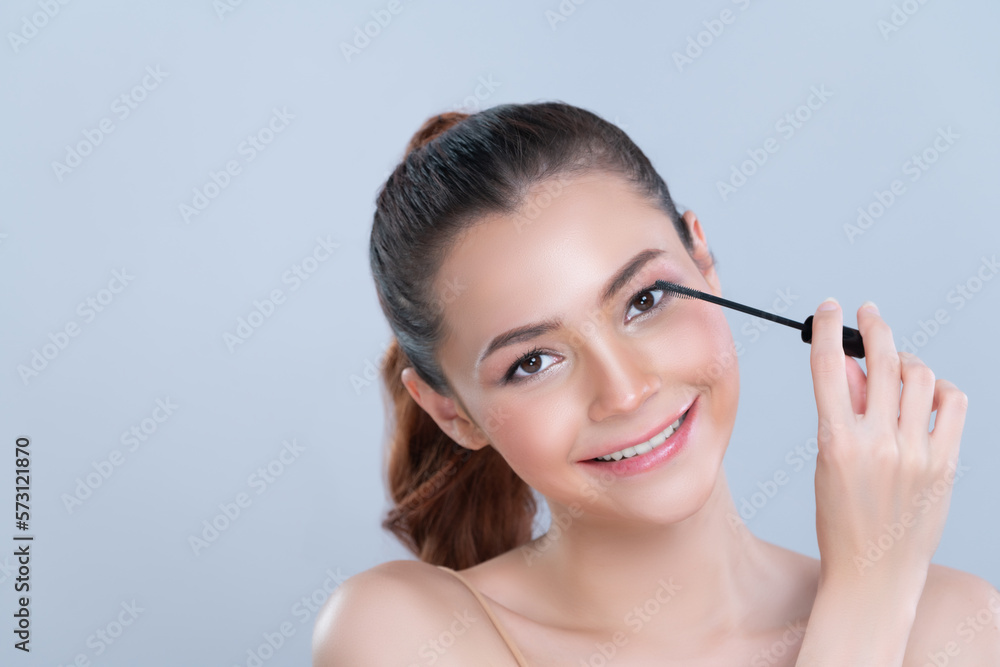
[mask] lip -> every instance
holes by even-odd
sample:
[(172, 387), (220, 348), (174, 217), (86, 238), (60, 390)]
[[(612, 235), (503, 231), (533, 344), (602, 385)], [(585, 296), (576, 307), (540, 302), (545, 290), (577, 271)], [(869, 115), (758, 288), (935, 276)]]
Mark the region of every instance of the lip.
[[(592, 469), (595, 473), (602, 471), (618, 476), (628, 476), (644, 472), (659, 467), (676, 456), (684, 447), (689, 439), (693, 424), (698, 415), (700, 403), (697, 397), (691, 404), (671, 420), (642, 439), (619, 448), (623, 448), (644, 442), (661, 431), (674, 422), (687, 411), (688, 413), (680, 427), (663, 443), (649, 452), (629, 458), (616, 461), (596, 461), (589, 459), (577, 462), (582, 465)], [(593, 458), (605, 455), (611, 452), (606, 452)]]
[(694, 405), (695, 399), (682, 409), (675, 415), (667, 421), (656, 427), (645, 435), (632, 441), (620, 444), (589, 457), (583, 461), (585, 461), (603, 456), (646, 442), (653, 437), (663, 431), (677, 420)]

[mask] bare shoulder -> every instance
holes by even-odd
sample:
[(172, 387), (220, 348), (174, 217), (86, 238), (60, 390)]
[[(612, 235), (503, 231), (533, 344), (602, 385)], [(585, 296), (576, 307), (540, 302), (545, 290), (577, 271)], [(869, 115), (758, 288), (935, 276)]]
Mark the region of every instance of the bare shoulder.
[(927, 664), (947, 665), (951, 667), (978, 667), (982, 665), (1000, 665), (1000, 592), (988, 581), (970, 573), (931, 563), (922, 597), (919, 603), (904, 660), (904, 667), (922, 667)]
[(478, 650), (489, 650), (492, 643), (481, 616), (473, 613), (476, 600), (458, 580), (434, 566), (420, 561), (398, 560), (383, 563), (352, 576), (335, 589), (318, 613), (313, 631), (312, 644), (313, 667), (360, 665), (374, 667), (436, 664), (441, 667), (452, 665), (473, 664)]
[(416, 638), (424, 631), (429, 631), (428, 620), (435, 615), (438, 598), (432, 594), (435, 580), (449, 575), (426, 563), (416, 561), (396, 560), (383, 563), (350, 577), (334, 590), (317, 615), (312, 638), (313, 666), (338, 665), (406, 665), (422, 662), (417, 650), (403, 634)]

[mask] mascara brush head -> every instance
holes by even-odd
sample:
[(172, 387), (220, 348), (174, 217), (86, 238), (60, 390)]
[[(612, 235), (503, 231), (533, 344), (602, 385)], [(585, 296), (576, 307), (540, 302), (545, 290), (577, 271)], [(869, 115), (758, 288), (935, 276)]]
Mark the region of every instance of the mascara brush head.
[(703, 293), (683, 286), (678, 284), (660, 280), (657, 280), (655, 284), (657, 288), (673, 293), (676, 296), (680, 298), (695, 299), (702, 299)]

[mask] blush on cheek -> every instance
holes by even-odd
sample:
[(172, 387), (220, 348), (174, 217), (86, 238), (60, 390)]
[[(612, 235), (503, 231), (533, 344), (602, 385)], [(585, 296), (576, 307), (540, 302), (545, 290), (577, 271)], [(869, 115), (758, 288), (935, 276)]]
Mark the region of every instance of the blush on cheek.
[(558, 473), (559, 468), (566, 465), (580, 426), (570, 416), (582, 414), (579, 409), (571, 410), (571, 403), (579, 398), (573, 396), (571, 392), (549, 392), (543, 400), (512, 401), (504, 404), (502, 413), (508, 417), (488, 434), (497, 449), (517, 473), (528, 481)]
[(700, 302), (699, 306), (687, 310), (673, 321), (661, 340), (652, 340), (648, 355), (650, 365), (661, 372), (663, 382), (685, 393), (685, 397), (673, 399), (676, 403), (691, 398), (691, 394), (712, 391), (730, 383), (734, 376), (738, 376), (738, 361), (730, 328), (721, 310), (716, 305)]

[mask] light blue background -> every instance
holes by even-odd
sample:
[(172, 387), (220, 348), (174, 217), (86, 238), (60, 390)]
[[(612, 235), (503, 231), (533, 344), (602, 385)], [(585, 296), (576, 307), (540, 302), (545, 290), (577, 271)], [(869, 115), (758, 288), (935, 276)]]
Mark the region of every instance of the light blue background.
[[(901, 348), (941, 308), (949, 321), (919, 341), (918, 356), (971, 397), (960, 460), (970, 468), (955, 485), (948, 522), (934, 560), (1000, 584), (1000, 454), (996, 433), (1000, 280), (987, 281), (960, 309), (952, 294), (1000, 250), (996, 213), (1000, 52), (995, 35), (1000, 9), (988, 0), (902, 3), (918, 10), (897, 30), (883, 35), (878, 22), (892, 19), (893, 2), (564, 2), (565, 20), (550, 21), (560, 2), (408, 2), (350, 62), (340, 50), (389, 2), (245, 2), (221, 15), (210, 0), (180, 3), (70, 2), (16, 48), (10, 41), (40, 9), (40, 3), (19, 0), (3, 4), (0, 258), (2, 505), (13, 504), (13, 439), (24, 433), (32, 438), (32, 653), (12, 649), (13, 558), (0, 556), (4, 664), (67, 665), (82, 653), (96, 665), (239, 665), (283, 624), (294, 632), (264, 665), (308, 664), (313, 615), (300, 598), (324, 599), (336, 580), (409, 553), (378, 527), (387, 505), (382, 478), (383, 403), (378, 387), (351, 384), (377, 365), (390, 336), (369, 277), (367, 251), (376, 191), (423, 120), (446, 109), (543, 100), (566, 100), (622, 125), (660, 170), (679, 204), (698, 212), (718, 261), (725, 296), (769, 310), (781, 291), (795, 296), (785, 315), (802, 321), (829, 294), (839, 298), (851, 326), (862, 300), (878, 302)], [(762, 538), (817, 557), (812, 460), (797, 472), (785, 455), (817, 433), (808, 348), (793, 330), (774, 324), (754, 335), (751, 317), (726, 309), (740, 356), (742, 399), (725, 465), (737, 506), (782, 469), (791, 479), (747, 523)], [(286, 298), (245, 342), (231, 351), (223, 337), (275, 288)], [(716, 185), (770, 137), (780, 148), (725, 200)], [(178, 209), (233, 159), (241, 171), (188, 223)], [(197, 556), (188, 541), (242, 492), (251, 503)], [(115, 129), (61, 181), (52, 167), (105, 118)], [(907, 189), (852, 244), (845, 230), (897, 178)], [(82, 504), (67, 509), (64, 498), (117, 448), (124, 459)], [(914, 182), (903, 163), (932, 145), (939, 128), (950, 128), (959, 138)], [(23, 380), (18, 371), (71, 321), (81, 328), (38, 374)], [(134, 278), (90, 322), (77, 308), (123, 269)], [(143, 611), (100, 656), (92, 636), (134, 600)], [(296, 290), (282, 276), (314, 252), (318, 236), (339, 245)], [(240, 144), (267, 126), (276, 107), (295, 116), (251, 162)], [(806, 102), (814, 85), (832, 94), (789, 138), (775, 124)], [(157, 400), (179, 406), (132, 452), (120, 434), (153, 418)], [(148, 66), (166, 73), (126, 117), (114, 101), (142, 84)], [(264, 486), (252, 476), (294, 440), (303, 450)], [(728, 9), (721, 35), (704, 32), (702, 53), (680, 69), (673, 58)], [(12, 545), (13, 517), (6, 514), (0, 540)]]

